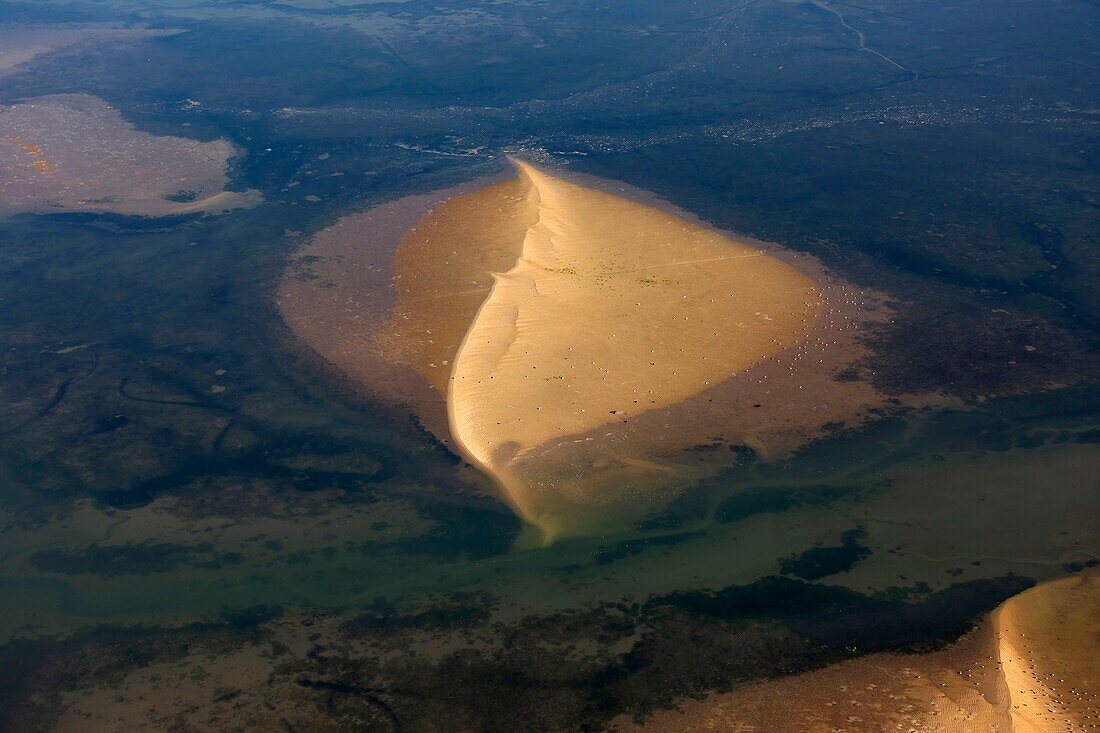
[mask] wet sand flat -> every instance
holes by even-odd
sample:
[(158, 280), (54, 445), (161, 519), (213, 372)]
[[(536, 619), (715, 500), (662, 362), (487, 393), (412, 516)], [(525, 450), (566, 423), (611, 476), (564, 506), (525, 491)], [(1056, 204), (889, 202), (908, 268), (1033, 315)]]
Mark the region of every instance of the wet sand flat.
[[(547, 540), (604, 525), (610, 516), (628, 524), (693, 480), (738, 460), (725, 443), (745, 445), (764, 457), (780, 454), (821, 433), (822, 425), (853, 420), (883, 401), (865, 381), (835, 379), (837, 373), (865, 354), (855, 338), (859, 319), (869, 317), (857, 292), (829, 275), (814, 261), (756, 241), (729, 235), (660, 207), (519, 163), (517, 177), (448, 196), (443, 202), (395, 203), (349, 217), (301, 248), (280, 290), (279, 305), (287, 324), (308, 345), (372, 393), (409, 408), (428, 429), (496, 481), (499, 494)], [(705, 444), (725, 448), (703, 467), (694, 448)]]
[(192, 213), (215, 213), (257, 205), (261, 196), (255, 191), (226, 191), (228, 164), (238, 151), (226, 140), (203, 142), (180, 137), (156, 136), (138, 131), (123, 118), (119, 111), (100, 99), (86, 95), (54, 95), (0, 108), (0, 216), (23, 212), (107, 212), (144, 216), (157, 216)]

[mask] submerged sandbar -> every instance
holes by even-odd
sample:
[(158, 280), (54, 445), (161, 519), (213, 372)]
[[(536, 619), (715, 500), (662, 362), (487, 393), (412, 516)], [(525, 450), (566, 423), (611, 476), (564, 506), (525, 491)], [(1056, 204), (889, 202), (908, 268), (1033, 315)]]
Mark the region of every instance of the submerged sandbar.
[[(863, 354), (854, 339), (853, 291), (826, 274), (816, 262), (755, 241), (736, 238), (663, 208), (571, 181), (521, 161), (515, 178), (446, 198), (410, 225), (408, 213), (385, 215), (385, 207), (352, 217), (318, 236), (300, 252), (280, 290), (280, 307), (289, 326), (319, 353), (376, 394), (408, 406), (432, 432), (497, 481), (503, 498), (548, 539), (615, 518), (629, 522), (691, 481), (738, 459), (734, 450), (700, 463), (697, 446), (735, 443), (765, 455), (778, 454), (818, 434), (825, 423), (852, 419), (878, 399), (866, 383), (834, 380), (835, 373)], [(394, 235), (393, 219), (405, 219), (404, 235)], [(378, 292), (384, 273), (390, 279), (384, 295)]]

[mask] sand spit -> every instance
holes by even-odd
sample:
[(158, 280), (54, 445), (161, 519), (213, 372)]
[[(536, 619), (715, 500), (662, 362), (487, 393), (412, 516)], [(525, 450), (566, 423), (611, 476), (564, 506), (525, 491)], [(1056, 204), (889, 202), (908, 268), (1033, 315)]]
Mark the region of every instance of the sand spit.
[(226, 192), (228, 163), (238, 151), (226, 140), (205, 142), (170, 136), (154, 136), (134, 129), (115, 109), (102, 100), (88, 95), (55, 95), (0, 108), (0, 217), (22, 212), (106, 212), (145, 216), (176, 215), (190, 213), (218, 213), (256, 205), (261, 200), (258, 191)]
[(622, 719), (612, 728), (619, 733), (675, 733), (704, 730), (725, 733), (752, 731), (816, 733), (878, 733), (882, 731), (905, 731), (911, 733), (1030, 733), (1093, 730), (1100, 726), (1100, 575), (1092, 574), (1047, 581), (1006, 601), (972, 632), (944, 651), (920, 655), (876, 654), (802, 675), (746, 685), (730, 693), (684, 702), (680, 711), (662, 711), (641, 726)]
[(431, 197), (402, 201), (347, 218), (309, 243), (294, 258), (280, 292), (280, 308), (289, 327), (317, 352), (374, 393), (409, 407), (427, 428), (496, 480), (504, 498), (547, 539), (636, 520), (692, 481), (738, 460), (728, 444), (749, 445), (765, 457), (781, 454), (820, 434), (824, 424), (853, 422), (885, 401), (865, 382), (835, 376), (865, 354), (855, 338), (859, 322), (876, 317), (877, 302), (833, 278), (815, 261), (768, 244), (729, 236), (671, 210), (564, 179), (520, 162), (517, 177), (429, 203)]

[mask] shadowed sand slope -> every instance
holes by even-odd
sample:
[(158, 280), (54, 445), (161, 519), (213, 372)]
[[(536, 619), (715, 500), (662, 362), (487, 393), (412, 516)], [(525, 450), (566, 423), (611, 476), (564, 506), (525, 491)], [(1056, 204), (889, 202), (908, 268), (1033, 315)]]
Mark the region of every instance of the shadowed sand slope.
[(1096, 730), (1100, 721), (1100, 579), (1096, 574), (1048, 581), (1009, 599), (966, 637), (943, 651), (926, 654), (873, 655), (802, 675), (746, 685), (729, 693), (684, 703), (680, 711), (660, 712), (642, 726), (621, 719), (614, 728), (619, 733), (685, 733), (702, 730), (724, 733), (756, 731), (823, 733), (875, 733), (898, 730), (914, 733), (1037, 733)]
[(545, 539), (636, 520), (689, 482), (737, 461), (737, 451), (723, 450), (704, 467), (694, 449), (701, 445), (749, 445), (760, 455), (779, 454), (819, 434), (823, 424), (849, 421), (882, 400), (866, 383), (833, 377), (864, 354), (854, 338), (861, 299), (853, 290), (827, 276), (817, 263), (751, 240), (737, 239), (656, 206), (569, 181), (521, 162), (515, 178), (433, 200), (399, 202), (347, 218), (302, 248), (280, 290), (280, 307), (288, 325), (316, 351), (377, 395), (410, 408), (427, 428), (495, 480), (502, 495)]

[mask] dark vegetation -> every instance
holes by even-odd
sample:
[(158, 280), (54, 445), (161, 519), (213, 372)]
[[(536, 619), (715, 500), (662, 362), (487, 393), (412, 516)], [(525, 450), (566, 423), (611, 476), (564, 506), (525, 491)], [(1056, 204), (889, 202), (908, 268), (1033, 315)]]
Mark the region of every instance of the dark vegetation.
[(429, 605), (421, 610), (403, 612), (390, 602), (380, 599), (373, 604), (368, 611), (341, 624), (340, 628), (345, 634), (356, 635), (405, 630), (446, 630), (470, 627), (488, 620), (493, 610), (493, 599), (484, 593), (456, 593), (451, 597)]
[(174, 571), (181, 565), (201, 569), (217, 569), (227, 565), (238, 563), (244, 558), (238, 553), (215, 553), (210, 542), (194, 546), (185, 546), (168, 543), (147, 543), (118, 546), (102, 546), (94, 544), (76, 551), (67, 551), (59, 549), (40, 550), (28, 557), (31, 565), (45, 572), (66, 575), (91, 574), (105, 579), (124, 574), (146, 575)]
[(867, 533), (861, 528), (855, 528), (841, 534), (841, 545), (814, 547), (782, 560), (781, 569), (783, 574), (811, 581), (817, 580), (849, 570), (859, 561), (870, 554), (870, 550), (859, 542)]

